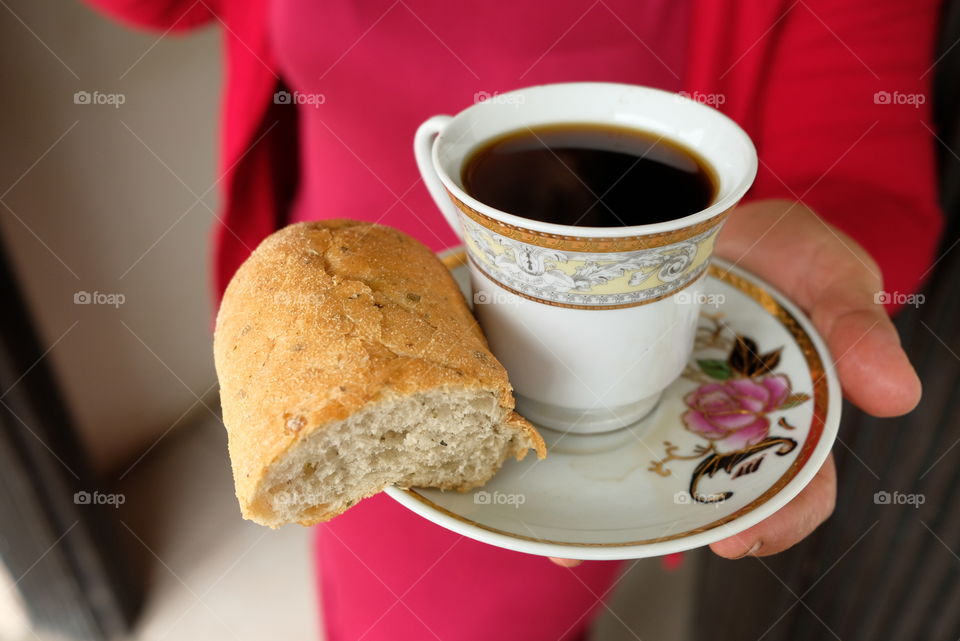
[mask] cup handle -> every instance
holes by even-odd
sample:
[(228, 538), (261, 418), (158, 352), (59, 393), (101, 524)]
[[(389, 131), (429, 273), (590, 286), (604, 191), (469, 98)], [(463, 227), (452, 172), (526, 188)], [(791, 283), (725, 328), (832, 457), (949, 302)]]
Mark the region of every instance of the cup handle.
[(463, 236), (459, 219), (459, 214), (440, 179), (433, 162), (432, 154), (434, 143), (437, 137), (453, 118), (447, 115), (438, 115), (430, 118), (420, 125), (415, 134), (414, 143), (414, 151), (417, 164), (421, 176), (429, 192), (449, 225), (462, 241)]

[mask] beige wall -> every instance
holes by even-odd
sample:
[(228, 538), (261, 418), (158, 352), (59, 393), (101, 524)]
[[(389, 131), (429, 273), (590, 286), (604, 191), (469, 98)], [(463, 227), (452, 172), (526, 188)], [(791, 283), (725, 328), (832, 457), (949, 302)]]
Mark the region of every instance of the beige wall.
[[(83, 437), (98, 466), (123, 471), (142, 448), (147, 447), (190, 411), (207, 411), (196, 399), (207, 393), (206, 404), (216, 410), (209, 327), (211, 313), (208, 291), (208, 239), (217, 190), (196, 201), (215, 182), (216, 115), (220, 81), (218, 35), (213, 28), (185, 38), (129, 31), (74, 0), (60, 3), (7, 0), (0, 8), (4, 54), (0, 60), (3, 87), (0, 168), (0, 230), (17, 269), (41, 335)], [(73, 303), (78, 290), (123, 295), (126, 301), (118, 307)], [(75, 104), (74, 93), (79, 91), (123, 94), (124, 105)]]

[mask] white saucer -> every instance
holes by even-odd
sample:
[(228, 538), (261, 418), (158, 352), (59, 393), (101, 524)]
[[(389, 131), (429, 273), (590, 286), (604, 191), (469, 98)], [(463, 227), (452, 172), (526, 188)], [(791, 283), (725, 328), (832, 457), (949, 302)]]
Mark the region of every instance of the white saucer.
[[(717, 260), (710, 267), (697, 342), (688, 371), (666, 390), (652, 414), (630, 428), (604, 435), (578, 436), (542, 430), (549, 449), (546, 460), (509, 461), (485, 487), (463, 494), (436, 490), (388, 488), (387, 494), (421, 516), (472, 539), (525, 553), (566, 558), (602, 560), (656, 556), (703, 546), (745, 530), (784, 506), (811, 480), (831, 450), (840, 418), (841, 390), (827, 350), (808, 320), (794, 305), (756, 277)], [(470, 302), (469, 281), (462, 249), (447, 253), (445, 259)], [(736, 341), (737, 334), (753, 342)]]

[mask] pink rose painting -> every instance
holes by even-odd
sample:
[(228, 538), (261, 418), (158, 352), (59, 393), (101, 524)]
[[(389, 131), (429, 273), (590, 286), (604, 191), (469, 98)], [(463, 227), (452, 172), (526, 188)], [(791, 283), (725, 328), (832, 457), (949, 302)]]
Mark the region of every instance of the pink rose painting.
[[(734, 494), (732, 490), (703, 494), (698, 489), (701, 479), (724, 474), (731, 482), (740, 477), (757, 471), (764, 460), (756, 455), (769, 451), (784, 457), (796, 448), (797, 442), (786, 435), (770, 436), (771, 428), (775, 425), (787, 430), (793, 429), (782, 414), (776, 419), (772, 415), (810, 401), (810, 395), (793, 392), (790, 380), (785, 374), (775, 372), (780, 362), (781, 348), (762, 354), (755, 341), (745, 336), (735, 334), (727, 359), (698, 359), (685, 376), (699, 382), (698, 386), (683, 398), (687, 409), (681, 416), (684, 427), (690, 432), (705, 440), (706, 444), (695, 446), (690, 454), (683, 454), (680, 447), (668, 441), (664, 442), (666, 456), (651, 463), (649, 470), (663, 476), (670, 476), (671, 472), (667, 465), (673, 461), (698, 460), (690, 480), (688, 491), (696, 503), (714, 503), (727, 500)], [(710, 335), (716, 339), (721, 334), (717, 329)]]
[(759, 442), (768, 436), (770, 427), (769, 413), (779, 408), (787, 399), (790, 394), (790, 382), (784, 374), (766, 376), (759, 380), (746, 378), (704, 384), (688, 394), (684, 400), (689, 409), (682, 418), (686, 428), (711, 441), (716, 452), (725, 453), (741, 449)]

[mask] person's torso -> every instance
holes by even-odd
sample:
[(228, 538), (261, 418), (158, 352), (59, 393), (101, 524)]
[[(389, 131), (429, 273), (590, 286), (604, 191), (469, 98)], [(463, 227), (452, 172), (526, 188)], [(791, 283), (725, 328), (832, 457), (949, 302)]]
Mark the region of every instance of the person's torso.
[(456, 113), (478, 100), (527, 85), (572, 81), (617, 81), (679, 91), (686, 61), (689, 0), (607, 0), (570, 3), (547, 3), (534, 0), (455, 4), (433, 0), (380, 0), (364, 2), (317, 2), (313, 0), (273, 0), (269, 17), (270, 42), (285, 82), (295, 92), (301, 121), (299, 194), (290, 221), (345, 217), (392, 224), (437, 250), (455, 242), (419, 179), (412, 152), (413, 133), (423, 120), (437, 113)]

